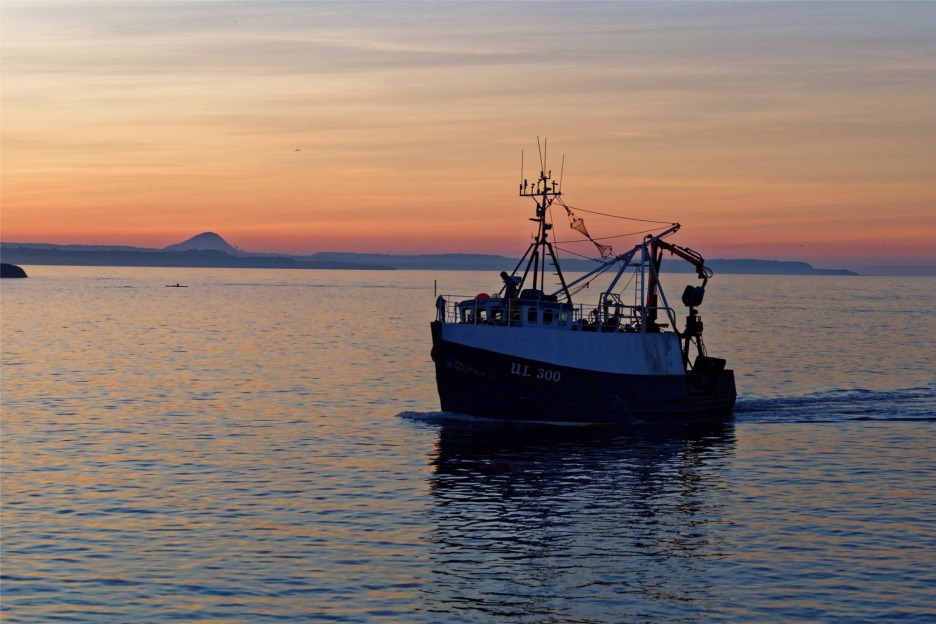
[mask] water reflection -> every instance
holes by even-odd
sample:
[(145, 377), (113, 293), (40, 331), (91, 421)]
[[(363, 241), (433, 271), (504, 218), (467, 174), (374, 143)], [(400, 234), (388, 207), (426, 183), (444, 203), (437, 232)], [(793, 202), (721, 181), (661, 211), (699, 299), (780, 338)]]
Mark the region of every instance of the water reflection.
[(604, 428), (572, 428), (466, 422), (441, 423), (430, 483), (434, 504), (431, 509), (432, 579), (426, 587), (428, 610), (444, 614), (447, 621), (512, 618), (524, 621), (692, 621), (704, 611), (713, 591), (705, 577), (706, 563), (723, 555), (714, 526), (723, 522), (718, 495), (723, 486), (724, 465), (734, 449), (734, 428), (726, 423), (668, 434), (652, 430), (626, 431)]

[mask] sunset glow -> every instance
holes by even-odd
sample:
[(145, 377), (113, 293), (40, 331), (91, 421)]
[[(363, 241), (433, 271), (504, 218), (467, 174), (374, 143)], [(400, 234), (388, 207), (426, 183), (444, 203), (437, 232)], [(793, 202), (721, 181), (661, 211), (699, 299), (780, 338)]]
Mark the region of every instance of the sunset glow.
[[(49, 2), (32, 0), (2, 4), (2, 241), (165, 246), (210, 229), (244, 250), (259, 252), (523, 253), (530, 230), (528, 203), (516, 197), (523, 149), (526, 178), (538, 174), (537, 137), (548, 137), (547, 167), (558, 173), (564, 155), (563, 192), (568, 205), (607, 213), (682, 223), (685, 240), (708, 257), (801, 260), (825, 267), (936, 264), (936, 10), (931, 3), (362, 3)], [(633, 224), (596, 216), (587, 221), (596, 238), (628, 233)], [(556, 215), (558, 239), (569, 236), (563, 215)]]

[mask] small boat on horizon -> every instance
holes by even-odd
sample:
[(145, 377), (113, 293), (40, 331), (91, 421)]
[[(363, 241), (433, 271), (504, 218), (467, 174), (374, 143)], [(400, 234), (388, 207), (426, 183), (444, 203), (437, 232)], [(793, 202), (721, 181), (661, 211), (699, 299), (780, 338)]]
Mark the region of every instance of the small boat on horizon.
[[(664, 424), (730, 417), (736, 400), (735, 380), (724, 359), (709, 356), (702, 339), (703, 323), (698, 311), (712, 273), (699, 253), (664, 240), (681, 229), (677, 222), (643, 238), (642, 242), (620, 255), (591, 238), (582, 222), (561, 199), (561, 185), (551, 177), (541, 154), (542, 169), (536, 182), (521, 181), (519, 195), (534, 200), (537, 234), (512, 273), (502, 272), (500, 289), (494, 296), (482, 292), (473, 297), (437, 296), (435, 320), (431, 322), (432, 352), (441, 407), (445, 411), (504, 420), (564, 423), (637, 423)], [(595, 269), (567, 283), (550, 236), (553, 226), (548, 217), (555, 202), (568, 213), (571, 227), (593, 242), (602, 256)], [(662, 289), (660, 272), (664, 251), (692, 263), (702, 284), (686, 286), (680, 301), (688, 310), (682, 330), (677, 329), (677, 315)], [(604, 274), (614, 276), (599, 295), (597, 303), (590, 306), (575, 302), (572, 297)], [(556, 277), (558, 288), (546, 288), (547, 272)]]
[(189, 286), (185, 285), (182, 285), (179, 283), (174, 284), (166, 285), (166, 287), (177, 288), (185, 288)]

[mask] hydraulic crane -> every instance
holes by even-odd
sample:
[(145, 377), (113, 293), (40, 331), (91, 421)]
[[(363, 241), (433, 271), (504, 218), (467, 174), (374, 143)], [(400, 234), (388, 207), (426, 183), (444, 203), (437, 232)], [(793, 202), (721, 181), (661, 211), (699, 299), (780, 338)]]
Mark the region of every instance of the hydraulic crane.
[(691, 343), (695, 341), (699, 356), (705, 356), (705, 350), (701, 335), (703, 330), (703, 324), (696, 309), (702, 303), (704, 296), (704, 290), (708, 280), (713, 274), (711, 270), (705, 266), (703, 257), (697, 252), (689, 248), (676, 245), (656, 238), (650, 245), (650, 259), (653, 266), (649, 276), (647, 294), (648, 320), (652, 325), (656, 323), (657, 313), (657, 273), (660, 268), (664, 251), (668, 251), (673, 255), (680, 257), (694, 266), (698, 277), (703, 280), (701, 285), (697, 286), (687, 285), (682, 296), (682, 301), (689, 309), (685, 328), (681, 335), (683, 342), (682, 354), (684, 363), (688, 368), (689, 362), (689, 351)]

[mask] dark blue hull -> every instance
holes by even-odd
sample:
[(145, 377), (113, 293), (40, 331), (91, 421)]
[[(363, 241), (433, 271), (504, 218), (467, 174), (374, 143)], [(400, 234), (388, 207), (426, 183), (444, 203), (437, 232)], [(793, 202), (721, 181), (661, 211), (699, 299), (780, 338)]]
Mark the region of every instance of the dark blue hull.
[(432, 322), (433, 356), (442, 410), (504, 420), (585, 423), (643, 423), (660, 424), (724, 418), (731, 416), (736, 397), (733, 370), (673, 375), (630, 375), (599, 372), (534, 361), (474, 348), (443, 340), (441, 322)]

